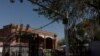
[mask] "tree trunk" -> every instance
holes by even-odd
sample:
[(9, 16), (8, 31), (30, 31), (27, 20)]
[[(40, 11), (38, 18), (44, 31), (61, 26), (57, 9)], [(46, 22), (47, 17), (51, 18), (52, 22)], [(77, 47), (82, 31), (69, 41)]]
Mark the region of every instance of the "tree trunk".
[(65, 51), (65, 55), (68, 56), (69, 56), (69, 48), (68, 37), (68, 33), (67, 24), (63, 25), (66, 27), (64, 28), (65, 34), (65, 45), (66, 43)]

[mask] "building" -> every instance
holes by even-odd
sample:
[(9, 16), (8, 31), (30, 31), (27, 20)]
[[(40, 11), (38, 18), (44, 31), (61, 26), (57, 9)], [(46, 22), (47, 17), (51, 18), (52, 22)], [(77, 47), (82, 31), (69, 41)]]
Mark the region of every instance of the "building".
[[(21, 52), (24, 54), (21, 56), (25, 56), (32, 55), (33, 54), (34, 56), (34, 54), (36, 51), (36, 49), (38, 49), (42, 47), (44, 49), (55, 49), (57, 46), (57, 41), (56, 37), (57, 37), (55, 33), (53, 33), (37, 29), (32, 29), (34, 28), (29, 27), (29, 25), (25, 26), (24, 27), (22, 23), (21, 25), (10, 24), (5, 26), (1, 29), (0, 30), (0, 49), (3, 51), (0, 51), (4, 54), (2, 55), (5, 56), (7, 55), (5, 54), (9, 52), (9, 54), (14, 56), (15, 54), (16, 56), (19, 55), (17, 54)], [(30, 53), (33, 52), (34, 52), (34, 53)], [(35, 52), (33, 51), (35, 50)]]

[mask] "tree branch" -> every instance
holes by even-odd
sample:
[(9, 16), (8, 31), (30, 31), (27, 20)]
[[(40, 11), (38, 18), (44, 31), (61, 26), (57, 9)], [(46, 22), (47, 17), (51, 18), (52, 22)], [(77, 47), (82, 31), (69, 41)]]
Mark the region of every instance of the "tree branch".
[(93, 4), (86, 2), (84, 3), (90, 6), (96, 8), (94, 9), (99, 9), (100, 11), (100, 7), (97, 6)]
[(64, 18), (66, 18), (66, 16), (61, 14), (61, 13), (58, 12), (49, 8), (42, 5), (37, 2), (36, 2), (33, 0), (27, 0), (30, 1), (32, 3), (37, 5), (41, 7), (54, 13)]

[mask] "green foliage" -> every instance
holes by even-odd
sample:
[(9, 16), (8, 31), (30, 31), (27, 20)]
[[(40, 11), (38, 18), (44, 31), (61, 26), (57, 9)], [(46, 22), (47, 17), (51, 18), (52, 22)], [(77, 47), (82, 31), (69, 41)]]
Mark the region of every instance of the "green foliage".
[(99, 9), (100, 11), (100, 5), (99, 7), (100, 3), (100, 0), (86, 0), (85, 3), (90, 6), (96, 8), (94, 9)]
[(100, 26), (100, 14), (99, 14), (96, 19), (96, 22), (98, 22)]
[[(46, 0), (48, 1), (39, 2), (39, 1), (36, 3), (40, 3), (38, 4), (43, 5), (41, 8), (41, 6), (36, 9), (35, 11), (36, 11), (40, 14), (38, 15), (43, 15), (49, 19), (54, 20), (55, 19), (59, 20), (57, 21), (64, 19), (62, 18), (66, 18), (64, 16), (66, 16), (66, 11), (68, 11), (69, 15), (67, 16), (69, 16), (68, 20), (76, 22), (74, 21), (75, 19), (77, 23), (78, 22), (80, 21), (76, 19), (79, 19), (89, 18), (89, 19), (94, 17), (92, 16), (95, 16), (100, 15), (100, 10), (99, 12), (100, 5), (99, 7), (100, 3), (100, 0)], [(81, 39), (83, 40), (82, 44), (79, 45), (85, 44), (84, 43), (87, 39), (88, 38), (83, 38), (84, 36), (85, 31), (83, 30), (82, 25), (83, 24), (81, 24), (77, 26), (77, 34), (81, 37), (83, 37)], [(75, 40), (77, 39), (75, 35), (73, 38), (70, 38), (69, 43), (70, 43), (70, 47), (74, 50), (74, 47), (76, 50), (77, 46), (76, 47), (77, 43), (78, 42), (81, 40)], [(62, 44), (65, 43), (63, 40), (61, 42)], [(62, 14), (63, 16), (63, 17), (61, 16)], [(98, 35), (99, 34), (95, 35), (98, 36)], [(66, 2), (67, 1), (69, 2)], [(58, 13), (55, 13), (56, 12)]]
[[(88, 16), (89, 17), (96, 16), (98, 13), (96, 9), (98, 9), (93, 6), (95, 5), (96, 6), (100, 4), (100, 1), (98, 0), (42, 0), (44, 1), (40, 0), (35, 0), (37, 1), (33, 0), (35, 4), (37, 3), (43, 6), (42, 8), (41, 6), (34, 10), (35, 11), (37, 11), (39, 15), (43, 15), (49, 19), (54, 19), (52, 20), (57, 19), (56, 21), (60, 21), (59, 20), (61, 21), (64, 17), (65, 19), (66, 14), (65, 16), (66, 11), (69, 11), (69, 20), (73, 21), (73, 19), (78, 20), (76, 19), (86, 18)], [(87, 16), (85, 15), (88, 14)], [(93, 5), (90, 5), (91, 4)]]
[[(38, 11), (39, 14), (42, 14), (48, 18), (50, 19), (61, 19), (62, 17), (56, 14), (56, 13), (52, 12), (52, 10), (58, 13), (60, 13), (63, 14), (65, 12), (65, 7), (64, 7), (64, 0), (52, 0), (48, 2), (43, 2), (43, 4), (42, 5), (44, 5), (45, 7), (49, 8), (50, 10), (45, 9), (41, 7), (41, 8), (39, 8), (40, 9), (40, 11)], [(46, 3), (48, 3), (47, 5)], [(45, 4), (46, 4), (46, 5)]]
[(94, 37), (95, 40), (100, 40), (100, 29), (98, 32), (97, 30), (94, 34), (95, 39)]
[(65, 45), (65, 39), (63, 38), (59, 41), (59, 45)]
[(85, 31), (81, 28), (77, 30), (77, 34), (81, 36), (82, 38), (84, 35)]

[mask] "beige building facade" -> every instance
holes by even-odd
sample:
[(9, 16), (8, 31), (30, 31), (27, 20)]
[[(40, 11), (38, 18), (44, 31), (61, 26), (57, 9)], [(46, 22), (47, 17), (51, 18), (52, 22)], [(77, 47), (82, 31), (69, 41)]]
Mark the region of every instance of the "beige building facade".
[[(24, 26), (23, 25), (23, 24), (20, 25), (10, 24), (5, 26), (1, 29), (0, 30), (0, 48), (2, 51), (1, 52), (5, 53), (3, 55), (8, 51), (10, 50), (10, 54), (11, 53), (15, 51), (17, 52), (18, 51), (21, 49), (18, 50), (18, 49), (20, 46), (22, 50), (24, 48), (24, 50), (27, 50), (29, 51), (31, 47), (31, 50), (33, 48), (34, 50), (35, 47), (40, 48), (42, 47), (44, 49), (56, 49), (57, 45), (57, 35), (54, 33), (49, 32), (38, 29), (34, 29), (29, 26), (30, 25)], [(27, 48), (25, 49), (24, 47), (25, 47)], [(27, 56), (26, 53), (24, 56), (26, 55)]]

